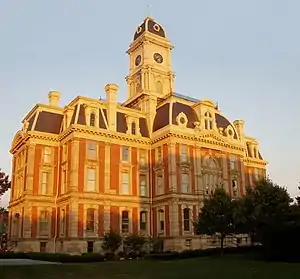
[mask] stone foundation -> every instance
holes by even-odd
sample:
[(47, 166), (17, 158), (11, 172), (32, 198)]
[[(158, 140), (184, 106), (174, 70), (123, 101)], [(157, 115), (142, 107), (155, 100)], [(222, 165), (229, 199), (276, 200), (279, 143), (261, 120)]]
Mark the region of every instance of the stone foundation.
[[(54, 243), (53, 239), (49, 239), (47, 240), (28, 240), (14, 241), (14, 246), (13, 250), (16, 252), (36, 252), (55, 253), (80, 254), (89, 252), (98, 253), (104, 253), (101, 247), (102, 243), (102, 239), (96, 240), (89, 240), (91, 239), (81, 240), (76, 239), (70, 240), (63, 240), (59, 239)], [(179, 236), (181, 237), (165, 238), (164, 241), (164, 251), (180, 251), (198, 249), (206, 249), (211, 248), (220, 247), (220, 241), (218, 238), (202, 236)], [(234, 247), (241, 246), (250, 245), (250, 240), (246, 235), (242, 235), (238, 237), (227, 237), (224, 242), (224, 247)], [(122, 245), (119, 249), (122, 250)], [(236, 240), (240, 238), (240, 241)]]

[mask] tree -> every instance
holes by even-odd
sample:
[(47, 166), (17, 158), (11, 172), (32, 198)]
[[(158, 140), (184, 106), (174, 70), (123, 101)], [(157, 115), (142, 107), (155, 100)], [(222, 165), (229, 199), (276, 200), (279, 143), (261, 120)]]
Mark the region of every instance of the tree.
[[(300, 206), (300, 196), (297, 196), (296, 199), (298, 205)], [(300, 191), (300, 186), (298, 186), (298, 190)]]
[(208, 198), (204, 200), (204, 204), (199, 215), (199, 220), (195, 223), (195, 227), (197, 234), (216, 235), (220, 236), (221, 248), (221, 254), (223, 254), (224, 242), (225, 237), (233, 232), (233, 203), (230, 197), (223, 188), (217, 188), (213, 194)]
[(103, 241), (102, 248), (106, 251), (110, 251), (108, 252), (114, 253), (117, 251), (120, 246), (122, 242), (122, 238), (120, 235), (113, 232), (109, 232), (104, 235), (104, 239)]
[(285, 222), (287, 217), (290, 213), (290, 204), (292, 200), (287, 192), (287, 190), (281, 187), (268, 178), (264, 178), (257, 181), (254, 189), (250, 187), (246, 189), (246, 194), (238, 203), (234, 210), (235, 233), (248, 233), (251, 239), (251, 243), (253, 244), (255, 238), (262, 240), (263, 236), (266, 231), (281, 225)]
[(125, 238), (123, 242), (128, 249), (130, 254), (130, 252), (140, 253), (142, 251), (143, 247), (145, 244), (147, 242), (145, 237), (141, 235), (137, 234), (131, 234)]
[(9, 176), (5, 174), (5, 173), (1, 171), (1, 168), (0, 170), (0, 198), (9, 188), (10, 190), (11, 185), (11, 181), (9, 180)]

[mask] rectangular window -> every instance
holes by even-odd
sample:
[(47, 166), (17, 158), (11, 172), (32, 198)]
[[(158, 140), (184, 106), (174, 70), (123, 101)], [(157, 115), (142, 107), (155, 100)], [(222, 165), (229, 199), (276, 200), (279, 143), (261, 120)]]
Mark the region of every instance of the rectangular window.
[(237, 170), (237, 161), (236, 156), (232, 155), (230, 157), (230, 169), (233, 170)]
[(184, 227), (184, 231), (190, 231), (190, 210), (189, 208), (185, 208), (183, 211)]
[(43, 235), (48, 235), (49, 231), (49, 215), (48, 211), (44, 210), (45, 211), (41, 211), (40, 214), (39, 230), (39, 234), (42, 236)]
[(121, 178), (122, 179), (121, 184), (121, 194), (125, 195), (129, 195), (130, 194), (129, 183), (129, 173), (127, 172), (123, 172)]
[(87, 209), (87, 213), (86, 230), (89, 232), (94, 232), (94, 231), (95, 215), (94, 217), (95, 210), (93, 208), (89, 208)]
[(146, 166), (147, 162), (147, 150), (144, 150), (140, 149), (139, 156), (140, 165), (142, 166)]
[(159, 210), (159, 230), (160, 232), (164, 232), (164, 217), (165, 219), (164, 215), (164, 211), (163, 210)]
[(162, 175), (158, 175), (157, 178), (157, 182), (156, 180), (157, 186), (157, 195), (159, 195), (163, 194), (163, 179)]
[(41, 188), (41, 195), (45, 195), (49, 194), (47, 193), (48, 191), (47, 192), (48, 186), (48, 180), (49, 174), (46, 172), (42, 172)]
[(129, 147), (123, 146), (122, 149), (122, 161), (126, 161), (125, 162), (129, 161)]
[(140, 214), (140, 230), (142, 231), (146, 231), (147, 229), (147, 212), (145, 211), (141, 211)]
[(97, 153), (96, 142), (92, 141), (88, 141), (90, 142), (87, 142), (88, 159), (96, 159), (97, 157)]
[(89, 168), (87, 171), (87, 189), (85, 189), (89, 192), (95, 192), (96, 190), (96, 170), (92, 168)]
[(140, 196), (147, 196), (147, 176), (144, 174), (140, 174)]
[(122, 233), (128, 233), (129, 231), (129, 212), (127, 211), (122, 211)]
[(188, 151), (187, 145), (181, 145), (181, 161), (183, 162), (187, 162), (188, 158), (187, 149)]
[(60, 222), (60, 234), (63, 236), (65, 233), (65, 210), (63, 209), (61, 210), (60, 219), (61, 217)]
[(44, 150), (44, 163), (51, 163), (51, 147), (45, 147)]
[(64, 194), (66, 192), (67, 186), (67, 170), (65, 169), (63, 169), (63, 175), (62, 179), (63, 181), (61, 190), (61, 194)]
[(189, 193), (189, 175), (185, 173), (183, 173), (182, 172), (181, 177), (182, 193)]
[(162, 161), (162, 151), (161, 147), (158, 147), (157, 150), (157, 161), (160, 162)]

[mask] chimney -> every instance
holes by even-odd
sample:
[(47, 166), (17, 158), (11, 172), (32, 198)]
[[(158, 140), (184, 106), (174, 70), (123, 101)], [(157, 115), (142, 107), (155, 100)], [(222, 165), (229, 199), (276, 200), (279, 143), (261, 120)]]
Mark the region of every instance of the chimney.
[(117, 103), (117, 97), (118, 85), (114, 84), (108, 84), (105, 86), (106, 98), (108, 114), (108, 129), (115, 131), (116, 131), (116, 123)]
[(48, 93), (49, 105), (55, 107), (59, 107), (60, 95), (60, 93), (59, 92), (55, 90), (52, 90)]
[(233, 123), (238, 134), (241, 141), (243, 142), (244, 140), (245, 135), (244, 132), (244, 121), (242, 120), (235, 120)]

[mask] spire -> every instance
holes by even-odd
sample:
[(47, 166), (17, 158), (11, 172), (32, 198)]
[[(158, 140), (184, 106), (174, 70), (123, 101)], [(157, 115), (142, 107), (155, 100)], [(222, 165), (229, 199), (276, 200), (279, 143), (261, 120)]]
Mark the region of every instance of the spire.
[(151, 11), (152, 5), (150, 4), (147, 5), (148, 9), (148, 13), (147, 17), (150, 18), (151, 18)]

